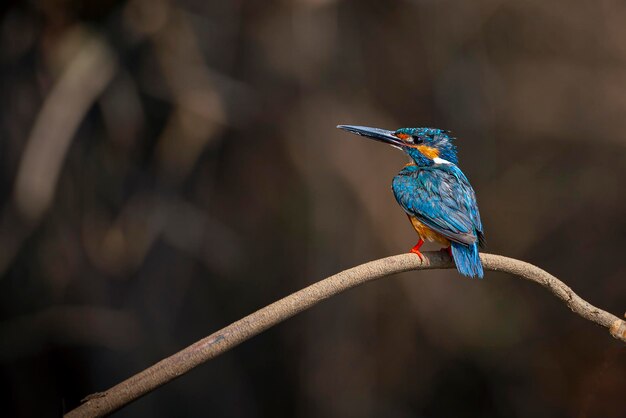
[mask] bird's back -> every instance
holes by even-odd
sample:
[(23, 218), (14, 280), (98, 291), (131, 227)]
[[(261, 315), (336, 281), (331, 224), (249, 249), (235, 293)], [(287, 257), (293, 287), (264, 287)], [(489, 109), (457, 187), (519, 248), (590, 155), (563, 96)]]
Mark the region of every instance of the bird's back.
[(483, 241), (482, 226), (474, 192), (466, 177), (456, 165), (443, 163), (426, 166), (408, 165), (393, 179), (392, 188), (396, 199), (408, 215), (447, 239), (452, 243), (452, 252), (460, 272), (469, 276), (482, 276), (482, 269), (478, 255), (478, 243)]

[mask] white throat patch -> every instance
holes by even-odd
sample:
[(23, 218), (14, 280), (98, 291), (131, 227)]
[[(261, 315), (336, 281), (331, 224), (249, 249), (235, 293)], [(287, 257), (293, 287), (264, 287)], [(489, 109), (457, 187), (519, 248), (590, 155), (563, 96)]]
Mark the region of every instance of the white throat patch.
[(437, 164), (452, 164), (452, 163), (444, 159), (437, 157), (433, 159), (433, 162)]

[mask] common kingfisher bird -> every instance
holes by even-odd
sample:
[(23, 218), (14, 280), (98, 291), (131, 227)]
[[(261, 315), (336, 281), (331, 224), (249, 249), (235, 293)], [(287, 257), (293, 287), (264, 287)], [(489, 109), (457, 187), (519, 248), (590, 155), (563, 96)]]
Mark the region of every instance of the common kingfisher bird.
[(413, 227), (419, 236), (419, 241), (410, 251), (423, 259), (420, 249), (425, 240), (441, 243), (454, 260), (458, 271), (465, 276), (483, 278), (483, 268), (480, 260), (478, 247), (484, 245), (484, 235), (475, 194), (467, 178), (457, 165), (458, 161), (456, 149), (449, 131), (435, 128), (401, 128), (394, 131), (362, 126), (339, 125), (336, 127), (352, 133), (386, 143), (403, 151), (410, 157), (410, 161), (392, 180), (392, 189), (396, 200), (406, 213)]

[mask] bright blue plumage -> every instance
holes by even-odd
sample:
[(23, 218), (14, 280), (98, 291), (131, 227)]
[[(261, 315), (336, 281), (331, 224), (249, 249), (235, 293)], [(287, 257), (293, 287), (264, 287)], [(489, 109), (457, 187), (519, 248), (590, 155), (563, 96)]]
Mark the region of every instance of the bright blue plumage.
[(458, 167), (452, 164), (437, 164), (429, 166), (408, 165), (393, 179), (392, 188), (397, 201), (407, 213), (414, 216), (429, 227), (452, 241), (468, 244), (477, 241), (477, 231), (482, 231), (482, 227), (474, 193), (467, 179)]
[(393, 179), (392, 188), (397, 201), (408, 215), (420, 237), (420, 241), (411, 251), (422, 257), (419, 249), (425, 239), (435, 240), (450, 244), (450, 252), (460, 273), (470, 277), (483, 277), (483, 270), (479, 255), (478, 247), (484, 240), (482, 225), (474, 191), (465, 175), (456, 165), (457, 161), (456, 150), (448, 131), (431, 128), (404, 128), (393, 131), (356, 126), (339, 126), (340, 128), (387, 143), (401, 149), (411, 157), (412, 163), (408, 165)]
[(469, 245), (460, 244), (455, 242), (451, 242), (452, 256), (454, 258), (458, 271), (465, 276), (483, 278), (484, 274), (482, 264), (479, 256), (478, 243), (476, 242)]
[(456, 165), (449, 163), (444, 163), (425, 166), (410, 165), (406, 167), (393, 179), (392, 188), (397, 201), (405, 211), (436, 232), (451, 241), (452, 255), (455, 260), (459, 272), (469, 277), (483, 277), (483, 271), (478, 254), (478, 243), (482, 236), (482, 226), (474, 192), (466, 177)]

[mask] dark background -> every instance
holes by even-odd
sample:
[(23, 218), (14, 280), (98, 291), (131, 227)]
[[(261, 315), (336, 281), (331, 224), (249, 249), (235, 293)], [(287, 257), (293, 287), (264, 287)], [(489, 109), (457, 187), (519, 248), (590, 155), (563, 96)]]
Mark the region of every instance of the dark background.
[[(555, 274), (591, 303), (621, 316), (626, 308), (626, 195), (626, 5), (619, 1), (414, 0), (182, 1), (155, 0), (99, 1), (48, 0), (4, 3), (0, 8), (0, 365), (3, 416), (55, 416), (76, 406), (84, 395), (107, 388), (252, 311), (324, 277), (369, 260), (407, 251), (417, 237), (390, 192), (390, 180), (406, 161), (399, 151), (334, 129), (340, 123), (384, 127), (431, 126), (449, 129), (456, 134), (461, 166), (476, 189), (490, 252), (527, 260)], [(490, 272), (484, 281), (464, 279), (452, 270), (408, 273), (363, 286), (334, 298), (261, 335), (123, 409), (116, 416), (187, 417), (625, 417), (626, 351), (607, 331), (571, 313), (562, 302), (535, 284)]]

